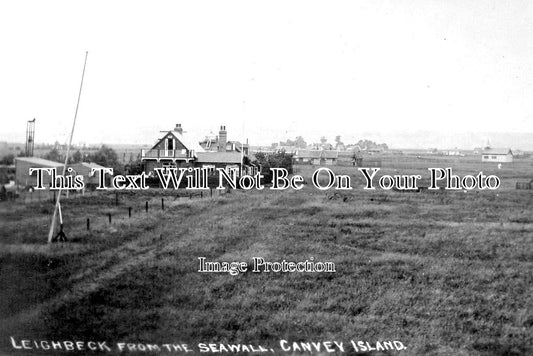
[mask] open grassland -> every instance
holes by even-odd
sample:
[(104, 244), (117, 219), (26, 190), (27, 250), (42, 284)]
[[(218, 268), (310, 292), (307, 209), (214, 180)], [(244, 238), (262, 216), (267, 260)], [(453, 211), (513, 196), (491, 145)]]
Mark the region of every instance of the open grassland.
[[(533, 191), (512, 190), (517, 179), (526, 180), (530, 163), (499, 170), (493, 166), (478, 167), (450, 162), (459, 174), (496, 171), (504, 183), (498, 191), (469, 192), (409, 193), (361, 190), (362, 181), (352, 167), (334, 167), (335, 172), (352, 174), (355, 189), (335, 195), (307, 186), (301, 191), (238, 191), (214, 197), (178, 198), (165, 191), (165, 210), (160, 210), (161, 191), (122, 195), (116, 207), (114, 193), (66, 200), (63, 207), (70, 243), (45, 245), (53, 204), (47, 203), (1, 205), (0, 300), (0, 351), (16, 354), (9, 344), (9, 336), (41, 340), (100, 340), (157, 343), (253, 343), (267, 345), (279, 351), (279, 340), (302, 341), (399, 340), (408, 347), (400, 355), (533, 355)], [(203, 274), (197, 272), (200, 255), (212, 261), (248, 261), (255, 255), (273, 261), (310, 259), (335, 262), (337, 273), (281, 273)], [(422, 168), (384, 167), (382, 173), (418, 173), (426, 176), (427, 161)], [(297, 171), (308, 178), (314, 167), (297, 167)], [(90, 232), (86, 230), (86, 217), (93, 220)], [(133, 218), (127, 218), (128, 206), (134, 206)], [(150, 200), (150, 212), (144, 212), (145, 201)], [(113, 216), (112, 225), (107, 222), (107, 213)]]

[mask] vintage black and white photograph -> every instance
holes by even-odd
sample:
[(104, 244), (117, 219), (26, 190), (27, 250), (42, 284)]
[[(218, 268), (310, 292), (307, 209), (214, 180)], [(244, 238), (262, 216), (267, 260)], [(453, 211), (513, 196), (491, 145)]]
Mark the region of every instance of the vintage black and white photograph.
[(0, 1), (0, 356), (82, 355), (533, 355), (533, 3), (527, 0), (227, 1)]

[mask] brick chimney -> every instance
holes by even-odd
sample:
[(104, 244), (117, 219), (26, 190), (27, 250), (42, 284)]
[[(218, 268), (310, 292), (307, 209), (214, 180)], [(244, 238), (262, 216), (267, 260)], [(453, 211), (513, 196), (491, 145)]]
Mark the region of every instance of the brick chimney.
[(178, 123), (174, 129), (174, 131), (180, 134), (180, 136), (183, 132), (183, 128), (182, 130), (181, 124)]
[(227, 134), (226, 128), (223, 124), (220, 128), (218, 140), (218, 151), (221, 152), (226, 152)]

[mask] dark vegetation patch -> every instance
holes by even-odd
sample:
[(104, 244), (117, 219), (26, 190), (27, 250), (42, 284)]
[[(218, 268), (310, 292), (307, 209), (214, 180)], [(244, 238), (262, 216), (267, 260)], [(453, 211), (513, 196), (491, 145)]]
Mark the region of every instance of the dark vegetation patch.
[(0, 297), (2, 301), (0, 304), (0, 318), (5, 318), (16, 314), (36, 304), (38, 304), (51, 298), (57, 294), (65, 290), (70, 286), (69, 277), (72, 270), (79, 267), (79, 263), (74, 259), (64, 256), (51, 257), (35, 254), (27, 254), (21, 255), (7, 254), (0, 257)]

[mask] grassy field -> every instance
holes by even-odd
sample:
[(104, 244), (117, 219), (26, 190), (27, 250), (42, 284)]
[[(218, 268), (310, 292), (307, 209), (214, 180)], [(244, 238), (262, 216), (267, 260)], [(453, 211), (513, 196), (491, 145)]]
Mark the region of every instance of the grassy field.
[[(496, 191), (402, 193), (391, 191), (362, 191), (362, 179), (353, 167), (333, 167), (334, 172), (354, 175), (354, 190), (334, 194), (307, 186), (301, 191), (237, 191), (212, 197), (178, 198), (171, 192), (152, 191), (136, 194), (122, 194), (117, 207), (114, 193), (66, 200), (63, 206), (69, 243), (49, 245), (45, 243), (53, 205), (47, 201), (28, 204), (10, 203), (0, 204), (0, 300), (0, 351), (9, 355), (40, 354), (39, 350), (14, 350), (8, 338), (36, 340), (89, 340), (144, 343), (237, 343), (263, 345), (282, 355), (278, 340), (301, 341), (400, 340), (407, 349), (383, 354), (422, 355), (533, 355), (533, 191), (514, 190), (515, 181), (530, 181), (533, 170), (531, 161), (516, 162), (501, 169), (462, 158), (432, 161), (428, 158), (391, 157), (384, 160), (382, 173), (427, 174), (427, 167), (453, 167), (458, 174), (478, 173), (496, 174), (502, 178), (502, 187)], [(197, 272), (200, 255), (212, 261), (248, 261), (255, 255), (273, 261), (310, 259), (335, 262), (337, 273), (279, 273), (205, 274)], [(309, 177), (315, 167), (299, 166), (296, 173)], [(91, 217), (91, 231), (86, 230), (86, 218)], [(150, 201), (150, 212), (143, 211), (146, 200)], [(129, 220), (127, 208), (133, 206), (133, 217)], [(114, 218), (110, 225), (106, 219), (109, 212)], [(165, 211), (160, 205), (162, 195), (165, 199)]]

